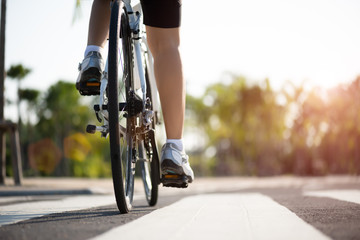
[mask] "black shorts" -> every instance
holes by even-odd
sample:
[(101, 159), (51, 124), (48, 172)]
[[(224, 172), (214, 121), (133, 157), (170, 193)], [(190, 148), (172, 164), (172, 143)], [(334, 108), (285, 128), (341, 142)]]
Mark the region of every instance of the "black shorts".
[(144, 24), (148, 26), (163, 28), (175, 28), (180, 27), (181, 23), (181, 0), (141, 0), (142, 9), (143, 13)]

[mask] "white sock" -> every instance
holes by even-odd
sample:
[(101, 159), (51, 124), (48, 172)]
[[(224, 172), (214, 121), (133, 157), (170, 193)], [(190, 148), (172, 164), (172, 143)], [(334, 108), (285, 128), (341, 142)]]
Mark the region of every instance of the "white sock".
[(181, 139), (168, 139), (167, 138), (166, 143), (170, 143), (174, 144), (177, 148), (178, 149), (182, 152), (184, 151), (183, 140)]
[(99, 52), (103, 57), (104, 48), (100, 47), (101, 46), (92, 45), (88, 45), (86, 48), (84, 55), (86, 57), (89, 52), (94, 51)]

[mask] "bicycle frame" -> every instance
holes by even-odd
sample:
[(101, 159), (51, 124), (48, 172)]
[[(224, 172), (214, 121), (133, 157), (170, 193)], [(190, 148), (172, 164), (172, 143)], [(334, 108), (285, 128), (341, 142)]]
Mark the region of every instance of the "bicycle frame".
[[(150, 119), (153, 115), (146, 112), (145, 108), (147, 101), (147, 91), (151, 91), (152, 100), (151, 101), (153, 112), (155, 115), (154, 122), (158, 121), (158, 114), (160, 109), (155, 78), (153, 70), (153, 58), (150, 51), (146, 51), (143, 59), (141, 45), (143, 44), (148, 50), (146, 35), (141, 33), (145, 30), (139, 28), (143, 26), (141, 22), (142, 20), (142, 9), (139, 1), (133, 1), (133, 6), (130, 0), (123, 0), (124, 5), (129, 17), (129, 23), (132, 34), (134, 49), (134, 57), (135, 61), (134, 68), (134, 81), (135, 87), (134, 91), (141, 89), (142, 94), (143, 106), (144, 106), (143, 111), (144, 124), (147, 125), (152, 124)], [(102, 136), (106, 137), (108, 132), (108, 111), (102, 107), (107, 104), (106, 91), (108, 83), (108, 60), (106, 60), (105, 69), (102, 75), (100, 89), (99, 111), (104, 121), (104, 126), (96, 126), (96, 130), (102, 132)], [(145, 64), (150, 67), (147, 69), (148, 73), (148, 78), (152, 89), (147, 89), (144, 68)], [(120, 128), (121, 133), (125, 136), (125, 129)]]

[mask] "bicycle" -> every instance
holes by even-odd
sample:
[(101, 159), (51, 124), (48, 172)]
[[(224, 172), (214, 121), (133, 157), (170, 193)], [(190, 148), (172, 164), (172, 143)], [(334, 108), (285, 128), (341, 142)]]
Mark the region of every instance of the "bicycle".
[(158, 188), (161, 182), (165, 187), (174, 187), (187, 188), (189, 179), (185, 175), (167, 174), (161, 176), (158, 151), (155, 136), (155, 129), (159, 122), (160, 107), (153, 68), (153, 58), (147, 44), (145, 30), (141, 20), (142, 16), (140, 2), (132, 5), (130, 0), (113, 0), (111, 4), (111, 14), (108, 45), (109, 51), (104, 71), (99, 85), (89, 87), (100, 87), (100, 97), (99, 104), (94, 105), (95, 114), (99, 122), (103, 122), (103, 126), (88, 125), (86, 131), (90, 133), (100, 132), (104, 138), (109, 135), (112, 175), (116, 202), (120, 213), (128, 213), (132, 207), (134, 192), (134, 180), (136, 163), (139, 163), (147, 201), (150, 206), (154, 206), (158, 199)]
[(144, 185), (146, 198), (149, 205), (153, 206), (157, 203), (158, 195), (158, 187), (160, 183), (160, 173), (159, 158), (155, 136), (155, 126), (160, 124), (159, 118), (160, 110), (153, 70), (153, 63), (151, 54), (147, 47), (146, 34), (141, 23), (141, 7), (139, 2), (132, 7), (131, 0), (114, 0), (111, 4), (111, 14), (108, 45), (109, 51), (104, 71), (100, 83), (100, 97), (99, 104), (94, 104), (94, 111), (99, 122), (103, 122), (103, 126), (88, 125), (86, 131), (90, 133), (100, 132), (103, 137), (109, 136), (112, 173), (116, 202), (120, 213), (127, 213), (131, 210), (134, 192), (135, 163), (140, 162), (141, 175)]

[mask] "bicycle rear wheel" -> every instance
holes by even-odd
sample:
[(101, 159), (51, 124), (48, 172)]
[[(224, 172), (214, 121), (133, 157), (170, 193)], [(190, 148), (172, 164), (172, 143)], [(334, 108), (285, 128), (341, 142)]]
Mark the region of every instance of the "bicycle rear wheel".
[(109, 37), (108, 72), (108, 104), (109, 122), (110, 148), (112, 171), (114, 190), (118, 208), (121, 213), (127, 213), (131, 210), (133, 197), (134, 185), (135, 163), (135, 147), (134, 135), (136, 119), (127, 115), (126, 108), (126, 104), (119, 104), (119, 102), (126, 103), (129, 97), (129, 93), (132, 88), (132, 63), (133, 65), (131, 35), (126, 10), (122, 8), (122, 2), (118, 0), (113, 2), (111, 14)]
[(142, 142), (139, 146), (139, 156), (147, 159), (141, 162), (141, 170), (144, 187), (145, 191), (146, 199), (149, 205), (152, 206), (156, 205), (158, 198), (158, 194), (159, 178), (160, 174), (159, 169), (159, 163), (157, 155), (156, 148), (151, 143), (147, 146)]
[[(145, 160), (140, 162), (141, 171), (144, 187), (146, 199), (149, 205), (152, 206), (156, 205), (158, 197), (158, 189), (160, 182), (160, 169), (159, 158), (155, 136), (155, 120), (153, 116), (151, 128), (152, 126), (152, 130), (146, 133), (143, 140), (139, 145), (139, 157)], [(146, 97), (153, 103), (153, 95), (152, 97), (150, 82), (148, 73), (146, 65), (145, 73), (145, 77), (147, 88), (147, 92)], [(150, 106), (150, 110), (153, 110), (152, 106)]]

